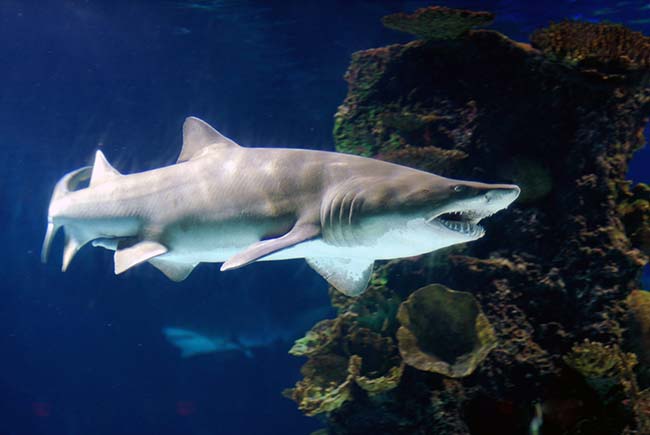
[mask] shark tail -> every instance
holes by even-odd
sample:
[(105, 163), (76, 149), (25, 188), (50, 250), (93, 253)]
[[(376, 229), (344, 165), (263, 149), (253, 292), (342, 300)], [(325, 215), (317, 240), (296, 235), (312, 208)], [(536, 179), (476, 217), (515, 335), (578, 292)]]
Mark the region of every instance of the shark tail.
[(60, 228), (64, 226), (65, 236), (65, 244), (62, 263), (62, 271), (66, 271), (73, 258), (80, 248), (96, 237), (94, 237), (84, 234), (73, 227), (65, 226), (56, 221), (55, 217), (52, 213), (53, 209), (58, 200), (62, 199), (70, 193), (79, 190), (81, 183), (89, 180), (89, 187), (95, 186), (111, 179), (122, 175), (110, 165), (102, 152), (99, 149), (96, 153), (94, 163), (92, 167), (83, 167), (64, 175), (55, 186), (50, 203), (48, 215), (48, 221), (46, 233), (43, 244), (41, 254), (41, 260), (43, 263), (47, 262), (52, 241)]
[[(59, 229), (62, 225), (55, 222), (51, 213), (52, 205), (58, 200), (62, 198), (71, 192), (76, 190), (81, 183), (89, 179), (92, 171), (92, 167), (82, 167), (63, 176), (55, 186), (50, 203), (50, 210), (48, 214), (48, 221), (46, 233), (43, 244), (41, 254), (41, 259), (43, 263), (47, 262), (52, 241)], [(64, 250), (64, 265), (66, 256), (71, 256), (70, 252), (73, 251), (73, 247), (68, 248), (68, 242), (66, 239), (66, 247)], [(68, 239), (68, 234), (65, 238)]]

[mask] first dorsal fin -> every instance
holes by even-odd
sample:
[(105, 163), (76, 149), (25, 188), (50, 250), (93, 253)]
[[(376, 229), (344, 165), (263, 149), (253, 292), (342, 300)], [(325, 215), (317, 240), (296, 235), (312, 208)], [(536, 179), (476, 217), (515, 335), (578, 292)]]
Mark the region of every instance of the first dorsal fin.
[(221, 134), (207, 123), (199, 118), (193, 117), (187, 117), (183, 126), (183, 144), (181, 152), (178, 159), (179, 163), (189, 160), (197, 156), (206, 148), (210, 146), (231, 147), (239, 147), (239, 145)]
[(97, 150), (91, 176), (90, 183), (90, 187), (95, 186), (104, 182), (121, 176), (121, 174), (113, 167), (109, 163), (104, 155), (101, 150)]

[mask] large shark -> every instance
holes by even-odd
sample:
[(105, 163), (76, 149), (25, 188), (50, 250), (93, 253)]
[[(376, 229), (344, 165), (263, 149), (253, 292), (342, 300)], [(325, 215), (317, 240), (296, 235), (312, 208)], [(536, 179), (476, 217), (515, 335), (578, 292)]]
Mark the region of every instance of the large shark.
[[(245, 148), (225, 137), (199, 118), (188, 117), (183, 126), (183, 145), (176, 165), (123, 176), (109, 164), (101, 151), (97, 151), (94, 164), (68, 173), (56, 184), (49, 207), (47, 231), (43, 245), (42, 260), (46, 261), (53, 236), (63, 226), (66, 238), (62, 266), (64, 272), (78, 250), (88, 242), (114, 251), (114, 271), (117, 275), (147, 260), (174, 281), (182, 281), (201, 262), (222, 263), (221, 271), (239, 268), (252, 262), (303, 258), (335, 288), (347, 295), (358, 295), (366, 289), (375, 260), (416, 256), (455, 244), (473, 241), (485, 235), (479, 221), (511, 205), (520, 193), (518, 186), (506, 184), (488, 184), (450, 179), (384, 161), (332, 152), (300, 149)], [(89, 179), (87, 188), (81, 184)]]

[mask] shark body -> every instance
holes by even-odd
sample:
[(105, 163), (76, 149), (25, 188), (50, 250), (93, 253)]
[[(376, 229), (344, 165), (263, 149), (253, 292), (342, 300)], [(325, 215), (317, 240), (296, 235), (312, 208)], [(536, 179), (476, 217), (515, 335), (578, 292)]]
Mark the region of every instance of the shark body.
[[(223, 263), (221, 271), (245, 266), (251, 262), (303, 258), (333, 286), (347, 295), (357, 295), (365, 290), (375, 260), (415, 256), (482, 237), (485, 231), (477, 224), (480, 220), (508, 206), (519, 194), (518, 186), (453, 180), (399, 165), (362, 157), (331, 152), (296, 149), (250, 148), (240, 146), (197, 118), (189, 117), (183, 127), (183, 148), (175, 165), (123, 176), (108, 163), (101, 151), (97, 151), (94, 165), (76, 170), (64, 176), (55, 187), (48, 213), (48, 225), (41, 257), (46, 262), (51, 241), (59, 228), (64, 226), (66, 237), (62, 269), (66, 270), (77, 251), (87, 243), (113, 250), (116, 275), (147, 260), (171, 279), (178, 281), (185, 279), (200, 262)], [(89, 186), (79, 188), (89, 178)]]
[(180, 357), (185, 358), (207, 354), (233, 352), (239, 352), (248, 357), (253, 357), (256, 350), (278, 346), (288, 348), (297, 339), (303, 336), (315, 323), (332, 314), (332, 307), (327, 306), (303, 310), (294, 316), (281, 320), (270, 320), (266, 312), (254, 313), (246, 312), (250, 320), (244, 325), (237, 326), (237, 322), (229, 322), (211, 320), (212, 325), (183, 324), (163, 327), (161, 331), (168, 342), (180, 350)]
[(199, 355), (236, 351), (244, 353), (244, 355), (250, 358), (253, 356), (252, 349), (271, 345), (273, 341), (263, 341), (247, 339), (240, 340), (238, 337), (208, 336), (193, 330), (176, 327), (164, 327), (162, 332), (166, 339), (181, 351), (180, 357), (187, 358)]

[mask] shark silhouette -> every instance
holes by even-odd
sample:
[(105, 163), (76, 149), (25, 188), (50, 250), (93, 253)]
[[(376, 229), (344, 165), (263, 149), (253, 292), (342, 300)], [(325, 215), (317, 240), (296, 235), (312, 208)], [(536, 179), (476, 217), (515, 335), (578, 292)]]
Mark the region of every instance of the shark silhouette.
[[(46, 262), (52, 239), (59, 228), (64, 227), (66, 237), (62, 267), (64, 272), (80, 248), (89, 242), (114, 251), (115, 274), (119, 274), (143, 262), (149, 262), (172, 280), (181, 281), (201, 262), (223, 263), (221, 271), (242, 267), (252, 262), (303, 258), (335, 288), (347, 295), (358, 295), (366, 289), (375, 260), (416, 256), (455, 244), (473, 241), (485, 235), (479, 221), (510, 205), (520, 193), (518, 186), (454, 180), (384, 161), (332, 152), (298, 149), (245, 148), (225, 137), (199, 118), (188, 117), (183, 125), (183, 145), (177, 164), (130, 175), (122, 175), (109, 164), (101, 151), (97, 151), (94, 165), (68, 173), (56, 184), (49, 207), (47, 231), (43, 245), (42, 260)], [(87, 188), (80, 185), (89, 179)]]
[(187, 325), (183, 323), (176, 326), (167, 326), (162, 328), (162, 332), (167, 341), (179, 349), (181, 358), (187, 358), (199, 355), (230, 352), (240, 352), (250, 358), (254, 356), (254, 351), (260, 349), (279, 345), (287, 347), (295, 340), (301, 337), (312, 327), (314, 323), (332, 314), (332, 309), (329, 305), (305, 310), (296, 315), (281, 321), (273, 321), (263, 312), (253, 313), (246, 325), (237, 325), (238, 322), (211, 321), (211, 325)]

